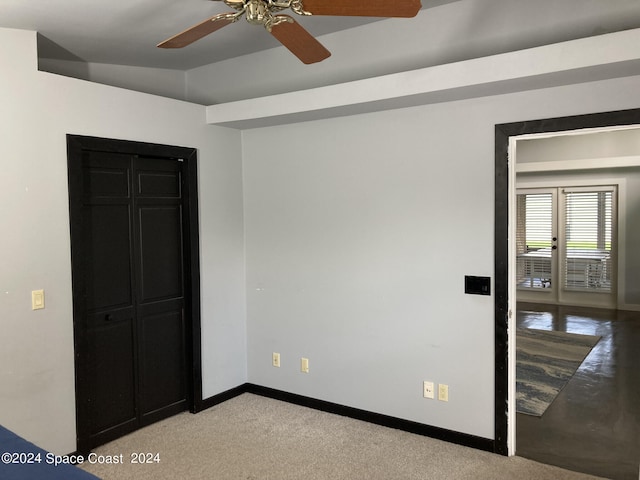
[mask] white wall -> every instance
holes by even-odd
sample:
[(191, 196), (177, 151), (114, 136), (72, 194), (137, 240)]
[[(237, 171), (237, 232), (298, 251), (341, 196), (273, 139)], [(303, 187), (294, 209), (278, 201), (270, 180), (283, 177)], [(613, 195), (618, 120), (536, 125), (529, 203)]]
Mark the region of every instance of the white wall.
[(527, 163), (580, 161), (596, 159), (603, 159), (602, 166), (604, 166), (606, 160), (615, 157), (640, 156), (640, 128), (624, 128), (626, 129), (585, 134), (569, 135), (562, 135), (544, 138), (518, 140), (517, 164)]
[(41, 71), (53, 73), (89, 81), (167, 97), (180, 100), (186, 100), (186, 75), (184, 71), (168, 69), (95, 63), (78, 61), (39, 58), (39, 67)]
[[(71, 275), (67, 177), (66, 134), (79, 134), (194, 147), (198, 149), (202, 300), (203, 385), (205, 398), (246, 382), (244, 263), (240, 134), (236, 131), (206, 125), (204, 107), (37, 71), (36, 36), (34, 32), (0, 29), (0, 115), (0, 224), (3, 230), (0, 239), (0, 423), (44, 448), (64, 455), (76, 449)], [(46, 291), (46, 309), (31, 311), (30, 291), (42, 288)]]
[[(494, 298), (464, 295), (464, 275), (494, 275), (494, 125), (500, 123), (640, 107), (639, 76), (620, 79), (409, 108), (400, 110), (243, 131), (247, 268), (248, 362), (249, 382), (487, 438), (494, 436)], [(423, 380), (449, 384), (449, 403), (422, 398)], [(310, 358), (310, 374), (300, 373), (299, 363), (302, 356)], [(281, 352), (282, 368), (271, 367), (271, 352)]]

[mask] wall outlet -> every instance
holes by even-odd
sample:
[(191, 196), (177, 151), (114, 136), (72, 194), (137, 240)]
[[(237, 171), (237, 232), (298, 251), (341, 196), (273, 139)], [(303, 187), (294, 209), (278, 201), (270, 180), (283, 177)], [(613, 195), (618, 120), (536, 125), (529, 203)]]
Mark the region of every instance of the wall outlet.
[(434, 399), (434, 382), (424, 381), (423, 384), (423, 394), (424, 398), (433, 399)]
[(301, 358), (301, 372), (305, 373), (309, 373), (309, 359), (305, 358)]
[(280, 359), (280, 354), (275, 352), (272, 355), (272, 363), (273, 367), (279, 367), (281, 366)]
[(449, 394), (448, 389), (448, 385), (444, 384), (439, 384), (438, 389), (438, 400), (446, 402), (448, 402), (449, 397), (448, 399)]

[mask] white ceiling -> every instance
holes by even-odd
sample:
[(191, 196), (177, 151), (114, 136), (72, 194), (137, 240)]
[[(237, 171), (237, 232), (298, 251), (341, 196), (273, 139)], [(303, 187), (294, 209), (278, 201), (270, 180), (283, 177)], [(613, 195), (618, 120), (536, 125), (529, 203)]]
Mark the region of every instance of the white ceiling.
[[(166, 50), (155, 48), (158, 43), (175, 34), (218, 13), (233, 11), (221, 1), (216, 0), (0, 0), (0, 27), (34, 30), (41, 34), (40, 57), (67, 60), (77, 60), (94, 63), (113, 64), (185, 70), (281, 45), (262, 28), (250, 25), (243, 21), (227, 27), (183, 49), (175, 50)], [(315, 36), (342, 30), (380, 19), (351, 17), (317, 17), (309, 18), (295, 17), (299, 22)], [(448, 3), (455, 0), (423, 0), (424, 6)]]
[[(422, 0), (423, 9), (416, 18), (396, 20), (337, 17), (296, 17), (299, 22), (316, 37), (324, 35), (321, 40), (332, 53), (332, 58), (308, 67), (288, 54), (280, 56), (279, 43), (262, 28), (241, 21), (222, 29), (183, 49), (158, 49), (157, 43), (213, 15), (231, 10), (220, 0), (0, 0), (0, 27), (39, 31), (39, 57), (60, 64), (149, 67), (162, 68), (169, 72), (189, 71), (188, 95), (184, 97), (185, 86), (179, 85), (170, 92), (159, 91), (147, 78), (137, 80), (135, 68), (79, 69), (80, 73), (52, 70), (47, 71), (208, 105), (317, 87), (428, 67), (618, 31), (640, 28), (640, 0)], [(247, 54), (268, 50), (258, 55)], [(57, 62), (71, 59), (77, 62)]]

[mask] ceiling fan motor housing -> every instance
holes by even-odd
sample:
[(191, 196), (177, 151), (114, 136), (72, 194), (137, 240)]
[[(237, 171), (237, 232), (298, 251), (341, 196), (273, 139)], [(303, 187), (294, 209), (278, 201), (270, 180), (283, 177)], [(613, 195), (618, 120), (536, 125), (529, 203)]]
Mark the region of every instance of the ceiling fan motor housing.
[(269, 20), (272, 16), (266, 3), (262, 0), (250, 0), (246, 5), (245, 15), (248, 22), (253, 25), (265, 25)]

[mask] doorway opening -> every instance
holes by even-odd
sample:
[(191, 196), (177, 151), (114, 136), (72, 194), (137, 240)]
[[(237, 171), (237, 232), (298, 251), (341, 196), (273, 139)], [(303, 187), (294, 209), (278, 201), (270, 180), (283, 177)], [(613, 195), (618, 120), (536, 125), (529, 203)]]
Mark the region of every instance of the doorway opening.
[[(598, 129), (636, 127), (640, 126), (640, 109), (618, 111), (539, 120), (527, 121), (496, 125), (495, 134), (495, 329), (495, 452), (513, 456), (516, 452), (515, 437), (516, 433), (515, 348), (515, 323), (517, 278), (516, 265), (516, 169), (514, 164), (516, 139), (524, 136), (551, 135), (590, 129)], [(624, 293), (623, 285), (618, 284), (619, 296)], [(625, 260), (619, 257), (618, 264)]]
[(77, 450), (82, 453), (145, 426), (185, 410), (200, 411), (202, 402), (199, 261), (198, 238), (196, 149), (73, 135), (67, 135), (71, 239), (76, 395)]

